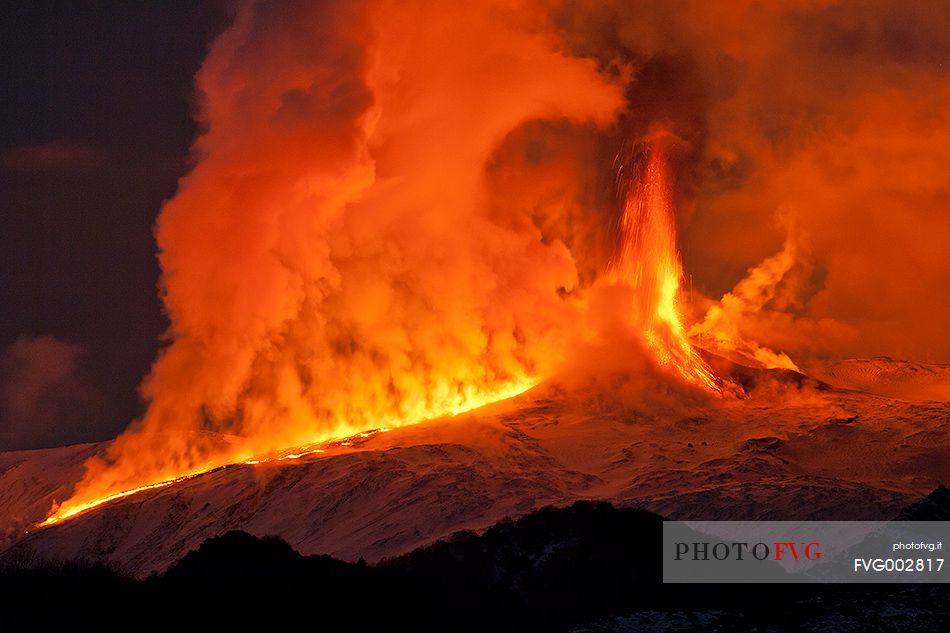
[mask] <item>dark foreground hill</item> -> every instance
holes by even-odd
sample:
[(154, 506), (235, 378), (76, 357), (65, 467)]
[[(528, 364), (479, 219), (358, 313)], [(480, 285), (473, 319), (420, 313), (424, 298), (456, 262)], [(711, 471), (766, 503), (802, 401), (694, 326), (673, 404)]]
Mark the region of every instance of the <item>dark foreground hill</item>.
[[(25, 563), (9, 564), (0, 574), (0, 612), (5, 630), (175, 630), (438, 631), (442, 632), (489, 631), (927, 631), (950, 630), (950, 591), (940, 586), (798, 586), (662, 585), (659, 547), (662, 518), (638, 509), (617, 509), (605, 503), (579, 502), (565, 509), (546, 508), (516, 521), (502, 521), (481, 535), (466, 533), (373, 566), (339, 561), (327, 556), (301, 556), (282, 540), (232, 532), (205, 542), (164, 574), (141, 581), (128, 579), (104, 567), (72, 565), (29, 568)], [(938, 493), (925, 505), (937, 515), (947, 510), (945, 495)], [(920, 506), (914, 519), (923, 520), (929, 516)]]

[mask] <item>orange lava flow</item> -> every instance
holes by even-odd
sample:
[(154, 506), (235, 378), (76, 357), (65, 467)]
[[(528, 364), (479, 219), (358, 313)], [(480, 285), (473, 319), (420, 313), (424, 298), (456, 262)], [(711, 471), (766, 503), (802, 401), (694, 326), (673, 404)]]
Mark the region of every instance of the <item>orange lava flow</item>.
[[(379, 433), (389, 431), (389, 427), (380, 427), (350, 434), (322, 439), (258, 455), (246, 455), (210, 462), (200, 467), (176, 476), (104, 494), (90, 498), (75, 497), (54, 508), (44, 520), (38, 523), (37, 528), (57, 524), (104, 505), (145, 491), (163, 488), (234, 465), (256, 465), (297, 459), (325, 452), (329, 447), (348, 447), (363, 439)], [(479, 397), (471, 397), (463, 404), (446, 406), (441, 415), (428, 415), (399, 421), (398, 426), (416, 424), (432, 418), (458, 415), (495, 402), (515, 397), (536, 385), (536, 380), (526, 378), (513, 381)]]
[(690, 383), (713, 392), (720, 392), (715, 374), (690, 343), (677, 303), (683, 270), (676, 244), (676, 232), (669, 173), (664, 153), (664, 137), (658, 134), (651, 142), (647, 162), (641, 177), (628, 194), (620, 221), (620, 247), (609, 270), (611, 282), (631, 285), (635, 292), (634, 311), (635, 324), (642, 333), (647, 347), (659, 365), (674, 372)]

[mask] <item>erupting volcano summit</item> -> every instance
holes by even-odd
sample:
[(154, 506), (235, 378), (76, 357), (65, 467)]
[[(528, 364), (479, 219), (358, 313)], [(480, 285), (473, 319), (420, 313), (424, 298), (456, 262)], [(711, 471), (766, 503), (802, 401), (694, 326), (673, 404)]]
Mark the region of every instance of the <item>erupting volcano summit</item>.
[[(105, 279), (61, 293), (71, 308), (35, 310), (36, 295), (0, 352), (0, 561), (88, 559), (120, 566), (133, 577), (163, 572), (202, 542), (232, 529), (281, 537), (300, 552), (374, 562), (543, 508), (594, 499), (679, 519), (889, 519), (950, 478), (950, 260), (945, 256), (950, 237), (950, 79), (950, 15), (941, 4), (822, 1), (632, 3), (553, 0), (448, 2), (237, 1), (179, 70), (193, 95), (186, 144), (134, 169), (128, 166), (140, 145), (111, 146), (123, 115), (107, 107), (109, 129), (91, 139), (52, 124), (0, 152), (19, 214), (43, 226), (15, 229), (10, 248), (58, 223), (56, 196), (75, 185), (78, 198), (105, 190), (147, 207), (139, 238), (157, 241), (144, 253), (148, 310), (168, 317), (163, 338), (138, 333), (153, 362), (140, 386), (138, 412), (118, 405), (115, 323), (137, 323), (125, 301), (97, 297), (115, 284)], [(17, 255), (16, 294), (34, 292), (49, 272), (71, 266)], [(83, 119), (83, 104), (104, 90), (113, 109), (128, 101), (121, 76), (68, 101), (69, 121)], [(154, 12), (186, 24), (197, 16), (135, 5), (164, 47), (188, 34), (155, 19)], [(150, 198), (133, 193), (160, 165), (169, 181)], [(148, 67), (149, 102), (174, 93)], [(109, 239), (111, 231), (86, 225), (71, 235)], [(99, 75), (78, 62), (77, 83)], [(128, 46), (142, 33), (102, 43)], [(110, 431), (83, 421), (112, 419)]]

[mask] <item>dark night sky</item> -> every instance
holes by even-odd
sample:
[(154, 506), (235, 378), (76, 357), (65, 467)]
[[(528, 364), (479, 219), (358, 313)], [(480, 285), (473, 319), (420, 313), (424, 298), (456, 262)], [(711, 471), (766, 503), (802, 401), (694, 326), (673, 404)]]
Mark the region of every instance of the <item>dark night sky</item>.
[(3, 2), (0, 11), (0, 294), (0, 449), (37, 447), (112, 437), (140, 411), (136, 387), (155, 357), (166, 322), (156, 290), (158, 271), (152, 225), (163, 200), (171, 196), (188, 163), (188, 148), (195, 134), (193, 78), (214, 36), (225, 27), (229, 16), (225, 2), (196, 3), (138, 0), (134, 2)]

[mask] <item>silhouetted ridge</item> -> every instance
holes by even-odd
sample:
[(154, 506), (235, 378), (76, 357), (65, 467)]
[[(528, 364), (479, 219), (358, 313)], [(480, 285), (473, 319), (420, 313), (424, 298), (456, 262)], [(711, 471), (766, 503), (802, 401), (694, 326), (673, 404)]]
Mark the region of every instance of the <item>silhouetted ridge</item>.
[[(233, 532), (208, 540), (161, 576), (133, 582), (106, 568), (71, 565), (39, 568), (8, 567), (0, 571), (3, 625), (15, 631), (19, 621), (29, 622), (32, 629), (63, 630), (263, 631), (289, 629), (363, 632), (428, 631), (460, 633), (556, 631), (599, 632), (710, 630), (721, 631), (923, 631), (936, 630), (947, 620), (950, 589), (947, 585), (888, 586), (826, 585), (663, 585), (660, 552), (662, 518), (644, 510), (615, 508), (606, 503), (580, 502), (566, 508), (546, 508), (519, 519), (502, 521), (480, 535), (463, 533), (374, 566), (339, 561), (327, 556), (302, 556), (280, 539)], [(946, 508), (947, 489), (941, 487), (912, 508)]]
[(648, 599), (662, 580), (662, 569), (659, 546), (662, 535), (662, 517), (637, 509), (616, 509), (609, 504), (582, 501), (564, 509), (546, 508), (518, 520), (500, 522), (481, 535), (463, 534), (380, 564), (379, 568), (431, 595), (435, 605), (447, 605), (442, 614), (448, 619), (450, 608), (470, 609), (477, 614), (481, 605), (490, 604), (506, 616), (503, 623), (481, 615), (484, 626), (540, 626), (544, 630), (554, 630), (565, 623), (581, 621), (592, 614), (610, 612)]
[(171, 579), (210, 576), (240, 577), (249, 575), (264, 576), (286, 572), (290, 568), (303, 566), (303, 557), (281, 538), (273, 536), (259, 538), (242, 531), (230, 531), (223, 535), (205, 540), (197, 550), (190, 552), (166, 572), (165, 577)]
[(914, 521), (950, 521), (950, 489), (941, 484), (923, 499), (912, 504), (901, 510), (895, 520)]

